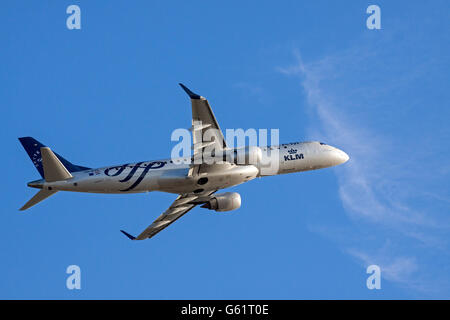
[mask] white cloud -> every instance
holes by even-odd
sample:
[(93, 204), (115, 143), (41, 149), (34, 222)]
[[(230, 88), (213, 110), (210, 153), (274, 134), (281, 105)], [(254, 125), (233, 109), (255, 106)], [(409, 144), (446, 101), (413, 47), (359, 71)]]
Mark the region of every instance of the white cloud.
[(382, 277), (388, 280), (404, 284), (411, 285), (411, 276), (418, 270), (418, 266), (415, 257), (403, 257), (401, 256), (391, 259), (391, 257), (382, 254), (372, 255), (353, 249), (349, 249), (347, 252), (362, 261), (365, 266), (373, 265), (374, 264), (378, 265), (381, 269)]
[[(378, 104), (381, 109), (389, 105), (389, 99), (384, 97), (390, 93), (406, 89), (395, 80), (404, 81), (409, 86), (415, 78), (425, 75), (416, 69), (401, 74), (399, 79), (391, 79), (387, 82), (374, 81), (362, 82), (355, 86), (354, 79), (346, 78), (346, 71), (358, 72), (356, 79), (361, 79), (365, 72), (373, 73), (379, 66), (373, 63), (374, 50), (354, 48), (345, 52), (332, 55), (315, 62), (307, 64), (303, 62), (299, 53), (295, 52), (296, 62), (293, 66), (277, 68), (277, 71), (300, 80), (308, 105), (318, 117), (320, 125), (310, 129), (314, 139), (323, 139), (341, 148), (350, 155), (350, 162), (336, 169), (339, 185), (339, 196), (350, 219), (366, 223), (366, 230), (374, 226), (384, 229), (384, 234), (391, 231), (399, 244), (396, 250), (384, 245), (384, 241), (378, 238), (370, 242), (361, 234), (360, 240), (348, 235), (344, 242), (341, 235), (335, 238), (345, 247), (344, 251), (357, 258), (364, 264), (379, 264), (388, 280), (420, 290), (430, 290), (430, 280), (422, 266), (434, 261), (427, 260), (425, 264), (415, 255), (425, 248), (432, 254), (440, 252), (448, 262), (448, 247), (447, 238), (441, 235), (448, 233), (450, 224), (449, 216), (436, 209), (441, 208), (449, 209), (449, 198), (439, 193), (440, 185), (422, 173), (433, 169), (428, 168), (429, 163), (410, 161), (414, 157), (420, 159), (423, 146), (417, 147), (421, 141), (413, 140), (409, 141), (379, 130), (371, 124), (371, 119), (364, 112), (373, 115), (374, 104)], [(435, 172), (442, 171), (449, 166), (444, 163), (435, 161)], [(437, 146), (432, 144), (425, 147), (430, 154), (435, 154)], [(397, 126), (408, 126), (407, 122), (400, 121)], [(423, 187), (419, 181), (428, 182)], [(372, 62), (372, 69), (366, 66)], [(422, 65), (421, 72), (427, 71)]]

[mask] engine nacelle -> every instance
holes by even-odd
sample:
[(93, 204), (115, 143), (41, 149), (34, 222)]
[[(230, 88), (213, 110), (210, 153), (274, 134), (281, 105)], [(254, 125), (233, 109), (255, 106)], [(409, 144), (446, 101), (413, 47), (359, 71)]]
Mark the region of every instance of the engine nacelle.
[(225, 193), (217, 194), (213, 197), (207, 202), (200, 207), (205, 208), (210, 210), (214, 210), (220, 212), (229, 211), (234, 210), (240, 208), (241, 204), (241, 198), (239, 193), (233, 192), (227, 192)]
[(262, 151), (259, 147), (255, 146), (250, 146), (242, 148), (236, 149), (230, 151), (231, 154), (228, 155), (230, 160), (234, 163), (238, 165), (257, 165), (261, 162), (262, 156)]

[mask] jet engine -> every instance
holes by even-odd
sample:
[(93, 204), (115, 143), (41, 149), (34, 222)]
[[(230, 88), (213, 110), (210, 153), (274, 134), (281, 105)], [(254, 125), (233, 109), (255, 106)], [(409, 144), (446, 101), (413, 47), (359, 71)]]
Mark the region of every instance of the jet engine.
[(217, 194), (213, 196), (210, 200), (201, 206), (202, 208), (206, 208), (210, 210), (214, 210), (220, 212), (229, 211), (237, 209), (241, 206), (241, 199), (240, 194), (233, 192), (227, 192), (225, 193)]

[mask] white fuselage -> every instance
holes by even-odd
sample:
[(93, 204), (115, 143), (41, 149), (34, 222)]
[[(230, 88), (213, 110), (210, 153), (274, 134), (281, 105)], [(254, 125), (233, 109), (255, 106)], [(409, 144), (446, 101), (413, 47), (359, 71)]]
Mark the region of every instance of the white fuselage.
[[(206, 190), (218, 190), (237, 185), (258, 177), (312, 170), (334, 166), (346, 162), (349, 158), (344, 152), (334, 147), (318, 142), (301, 142), (269, 147), (262, 147), (262, 162), (254, 165), (237, 165), (229, 162), (211, 165), (203, 174), (201, 169), (195, 176), (187, 175), (191, 166), (187, 163), (178, 163), (177, 159), (166, 159), (126, 164), (82, 171), (73, 173), (73, 178), (63, 181), (47, 182), (43, 179), (34, 181), (27, 184), (31, 187), (54, 190), (95, 193), (136, 193), (154, 191), (168, 192), (177, 194), (202, 192)], [(267, 156), (267, 152), (273, 152), (277, 154), (276, 158)]]

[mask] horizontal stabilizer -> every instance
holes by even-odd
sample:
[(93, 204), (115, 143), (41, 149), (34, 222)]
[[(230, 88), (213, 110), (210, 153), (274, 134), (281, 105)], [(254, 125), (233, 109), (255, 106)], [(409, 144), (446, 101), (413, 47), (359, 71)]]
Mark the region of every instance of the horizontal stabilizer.
[(58, 191), (50, 190), (46, 190), (42, 189), (25, 204), (20, 210), (21, 211), (25, 210), (33, 206), (49, 197), (57, 192)]
[(51, 182), (69, 179), (73, 177), (70, 173), (57, 157), (51, 150), (50, 148), (46, 147), (41, 147), (40, 149), (42, 158), (42, 162), (44, 174), (44, 178), (47, 182)]

